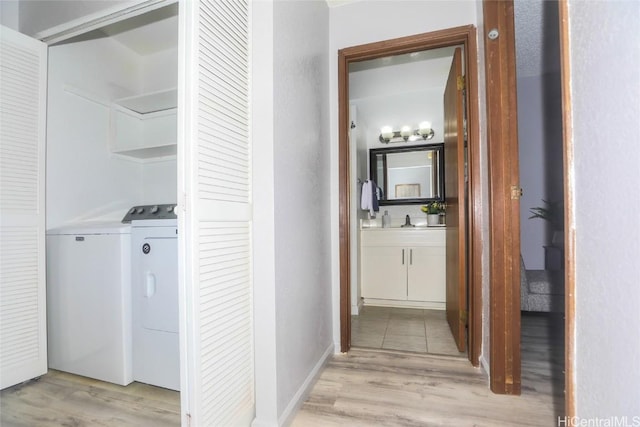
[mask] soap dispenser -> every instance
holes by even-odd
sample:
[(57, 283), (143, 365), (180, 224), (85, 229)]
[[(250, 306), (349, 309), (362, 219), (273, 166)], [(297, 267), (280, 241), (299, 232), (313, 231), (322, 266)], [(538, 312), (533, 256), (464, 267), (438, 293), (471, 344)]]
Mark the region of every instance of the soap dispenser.
[(390, 228), (391, 226), (391, 219), (388, 213), (389, 212), (385, 210), (384, 214), (382, 217), (382, 227), (385, 228)]

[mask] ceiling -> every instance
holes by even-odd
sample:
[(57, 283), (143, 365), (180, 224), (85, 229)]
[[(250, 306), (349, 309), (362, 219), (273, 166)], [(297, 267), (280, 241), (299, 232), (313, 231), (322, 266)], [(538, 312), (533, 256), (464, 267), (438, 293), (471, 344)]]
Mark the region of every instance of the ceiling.
[[(559, 71), (558, 14), (558, 4), (556, 0), (514, 0), (516, 39), (517, 73), (519, 77), (535, 76)], [(151, 54), (177, 46), (177, 3), (149, 13), (103, 28), (101, 32), (115, 39), (141, 55)], [(69, 4), (75, 8), (84, 7), (97, 7), (105, 1), (77, 1), (72, 2), (56, 1), (41, 2), (35, 1), (26, 2), (22, 7), (36, 5), (41, 9), (45, 6), (53, 6), (47, 16), (60, 12)], [(339, 7), (363, 0), (326, 0), (329, 7)]]
[(140, 55), (147, 55), (177, 47), (178, 37), (178, 4), (173, 4), (135, 17), (127, 20), (118, 22), (103, 28), (100, 31), (111, 38), (128, 47)]

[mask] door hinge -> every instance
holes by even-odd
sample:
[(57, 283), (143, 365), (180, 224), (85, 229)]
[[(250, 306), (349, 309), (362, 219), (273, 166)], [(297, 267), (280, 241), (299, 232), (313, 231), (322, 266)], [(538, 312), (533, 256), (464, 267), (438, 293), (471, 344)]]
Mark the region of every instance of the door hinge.
[(465, 325), (467, 325), (468, 319), (468, 314), (467, 310), (463, 310), (465, 309), (461, 310), (460, 311), (460, 321)]
[(511, 188), (511, 199), (513, 200), (520, 199), (523, 195), (523, 189), (516, 185), (512, 185)]
[(457, 79), (457, 89), (460, 90), (464, 90), (465, 88), (465, 76), (458, 76)]

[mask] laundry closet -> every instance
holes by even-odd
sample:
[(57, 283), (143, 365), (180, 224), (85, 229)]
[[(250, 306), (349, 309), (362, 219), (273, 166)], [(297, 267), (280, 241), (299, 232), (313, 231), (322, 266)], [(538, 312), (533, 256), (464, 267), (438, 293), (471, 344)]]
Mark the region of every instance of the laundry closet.
[(177, 140), (178, 7), (174, 4), (101, 28), (49, 47), (46, 156), (47, 299), (48, 349), (49, 367), (124, 385), (134, 380), (172, 389), (179, 389), (177, 226), (176, 214), (177, 190), (176, 152)]

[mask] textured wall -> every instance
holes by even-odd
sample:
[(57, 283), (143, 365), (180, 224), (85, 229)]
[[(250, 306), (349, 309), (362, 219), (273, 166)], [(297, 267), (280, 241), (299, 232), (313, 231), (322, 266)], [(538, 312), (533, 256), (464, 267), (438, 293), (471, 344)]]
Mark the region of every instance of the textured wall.
[(331, 279), (330, 275), (329, 182), (330, 166), (329, 162), (328, 93), (328, 7), (324, 1), (279, 1), (274, 3), (274, 172), (275, 199), (275, 258), (278, 392), (278, 417), (287, 416), (286, 412), (310, 373), (332, 344), (331, 327)]
[(640, 341), (638, 331), (640, 323), (640, 223), (639, 219), (640, 205), (640, 124), (640, 79), (637, 74), (640, 67), (640, 3), (633, 1), (608, 2), (602, 1), (585, 2), (572, 0), (569, 4), (571, 87), (573, 102), (573, 125), (574, 169), (567, 172), (573, 179), (575, 191), (576, 257), (576, 348), (575, 361), (577, 414), (584, 418), (640, 415)]
[(542, 200), (561, 202), (563, 195), (562, 132), (560, 73), (551, 73), (540, 76), (523, 77), (517, 79), (518, 103), (518, 128), (520, 171), (520, 184), (524, 192), (521, 202), (521, 252), (527, 269), (544, 269), (544, 256), (543, 245), (550, 244), (554, 229), (549, 222), (539, 219), (530, 219), (530, 208), (544, 206)]

